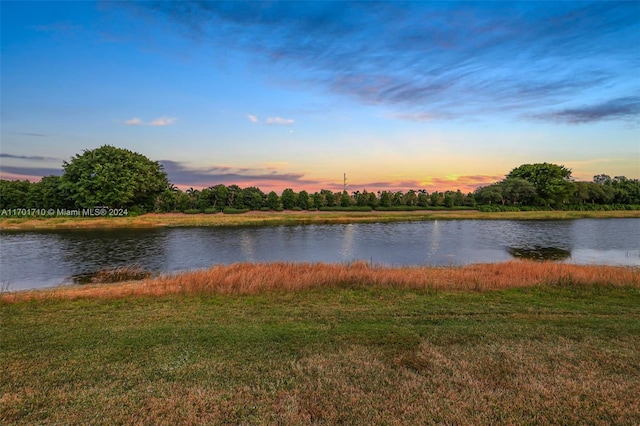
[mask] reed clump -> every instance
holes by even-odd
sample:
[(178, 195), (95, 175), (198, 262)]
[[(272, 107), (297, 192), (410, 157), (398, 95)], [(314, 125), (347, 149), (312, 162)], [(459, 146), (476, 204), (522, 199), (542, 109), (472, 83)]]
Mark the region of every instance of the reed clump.
[(152, 277), (152, 273), (146, 270), (138, 264), (132, 264), (130, 265), (124, 265), (116, 267), (103, 268), (89, 274), (82, 275), (77, 277), (77, 281), (82, 284), (91, 283), (97, 284), (114, 283), (141, 280)]
[[(272, 291), (290, 292), (322, 288), (397, 288), (440, 291), (485, 291), (548, 285), (555, 286), (581, 285), (627, 287), (640, 288), (640, 269), (633, 267), (586, 265), (576, 265), (550, 262), (516, 261), (494, 264), (476, 264), (464, 266), (436, 267), (387, 267), (371, 265), (363, 261), (346, 264), (305, 263), (241, 263), (214, 266), (208, 269), (166, 274), (141, 280), (109, 285), (93, 284), (82, 286), (69, 286), (46, 290), (9, 293), (1, 296), (3, 301), (55, 298), (71, 299), (80, 298), (113, 298), (133, 296), (160, 296), (172, 294), (253, 294)], [(96, 277), (95, 284), (100, 276), (105, 282), (114, 282), (114, 278), (120, 276), (121, 271), (112, 271)]]

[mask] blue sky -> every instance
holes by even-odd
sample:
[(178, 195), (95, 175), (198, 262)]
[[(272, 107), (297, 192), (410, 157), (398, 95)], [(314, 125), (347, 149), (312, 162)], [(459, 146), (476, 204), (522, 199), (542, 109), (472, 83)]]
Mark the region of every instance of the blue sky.
[(31, 178), (60, 173), (62, 162), (85, 150), (108, 144), (136, 151), (164, 164), (171, 181), (183, 188), (222, 184), (254, 185), (264, 189), (341, 189), (344, 172), (351, 190), (461, 189), (465, 191), (502, 179), (511, 169), (525, 163), (550, 162), (570, 167), (576, 180), (590, 180), (596, 173), (640, 178), (640, 2), (133, 2), (1, 2), (1, 178)]

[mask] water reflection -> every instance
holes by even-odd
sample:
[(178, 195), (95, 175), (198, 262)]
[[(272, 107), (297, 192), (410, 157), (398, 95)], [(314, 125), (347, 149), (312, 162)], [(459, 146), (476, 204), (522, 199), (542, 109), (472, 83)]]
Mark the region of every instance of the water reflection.
[(515, 258), (543, 261), (544, 260), (564, 260), (571, 257), (571, 251), (565, 249), (554, 247), (537, 247), (527, 248), (509, 247), (508, 252)]
[(353, 248), (354, 244), (354, 237), (355, 229), (354, 224), (348, 224), (344, 226), (344, 233), (342, 237), (341, 253), (342, 257), (348, 259), (353, 258), (354, 254)]
[(244, 258), (248, 261), (255, 262), (254, 249), (254, 244), (252, 235), (248, 232), (243, 232), (240, 238), (240, 244)]
[(433, 255), (438, 251), (440, 243), (440, 229), (439, 224), (437, 219), (433, 222), (430, 243), (430, 248), (428, 252), (429, 256)]
[(166, 244), (167, 234), (157, 230), (143, 230), (130, 229), (126, 230), (108, 230), (90, 231), (86, 230), (53, 234), (58, 243), (57, 251), (59, 260), (72, 266), (73, 270), (71, 275), (82, 275), (92, 273), (99, 269), (112, 268), (126, 265), (137, 264), (144, 268), (157, 271), (166, 258)]

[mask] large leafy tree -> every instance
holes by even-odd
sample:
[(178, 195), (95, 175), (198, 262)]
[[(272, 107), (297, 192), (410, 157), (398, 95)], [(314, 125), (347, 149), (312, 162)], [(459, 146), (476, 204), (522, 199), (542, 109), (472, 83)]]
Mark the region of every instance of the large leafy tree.
[(549, 163), (539, 163), (535, 164), (524, 164), (514, 169), (507, 175), (507, 179), (523, 179), (533, 184), (535, 188), (540, 203), (546, 205), (557, 205), (566, 202), (573, 191), (573, 182), (571, 182), (571, 170), (563, 166)]
[(64, 172), (60, 182), (60, 187), (67, 192), (77, 207), (88, 208), (102, 205), (112, 207), (132, 208), (144, 211), (153, 209), (156, 197), (169, 188), (167, 177), (161, 165), (140, 154), (124, 149), (106, 145), (96, 149), (86, 151), (77, 155), (68, 162), (63, 163)]

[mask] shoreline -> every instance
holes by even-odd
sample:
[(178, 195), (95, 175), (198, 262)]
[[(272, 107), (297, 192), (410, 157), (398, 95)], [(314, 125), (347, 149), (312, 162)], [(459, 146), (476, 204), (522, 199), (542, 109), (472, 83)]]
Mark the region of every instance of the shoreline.
[(357, 261), (349, 264), (272, 262), (262, 263), (238, 263), (212, 266), (208, 268), (136, 278), (126, 269), (119, 273), (122, 277), (113, 279), (113, 274), (103, 274), (104, 279), (90, 283), (0, 292), (0, 303), (13, 303), (28, 300), (52, 299), (158, 297), (173, 295), (245, 295), (277, 292), (293, 293), (321, 289), (402, 289), (416, 291), (480, 292), (546, 286), (591, 286), (640, 288), (640, 270), (635, 267), (600, 265), (576, 265), (547, 261), (514, 260), (500, 263), (482, 263), (459, 266), (407, 266), (403, 267), (381, 266), (371, 266), (364, 261)]
[(150, 213), (138, 216), (112, 217), (66, 217), (34, 218), (30, 217), (16, 218), (12, 217), (0, 218), (0, 231), (79, 229), (142, 228), (171, 227), (226, 226), (267, 226), (321, 224), (375, 223), (444, 220), (566, 220), (590, 218), (640, 218), (640, 211), (632, 210), (600, 211), (537, 211), (515, 212), (481, 212), (473, 210), (447, 211), (419, 210), (420, 211), (348, 212), (320, 211), (296, 211), (272, 212), (252, 211), (240, 214), (218, 214)]

